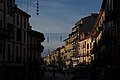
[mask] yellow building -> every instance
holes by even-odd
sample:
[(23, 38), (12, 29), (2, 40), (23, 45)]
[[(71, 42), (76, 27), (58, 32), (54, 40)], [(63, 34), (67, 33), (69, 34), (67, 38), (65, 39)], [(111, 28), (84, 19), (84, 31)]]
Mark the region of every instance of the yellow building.
[(48, 54), (48, 55), (44, 57), (44, 61), (46, 62), (46, 65), (50, 65), (51, 61), (51, 54)]
[(65, 63), (67, 68), (69, 68), (69, 67), (71, 64), (72, 63), (73, 51), (72, 39), (71, 39), (69, 35), (69, 38), (65, 39), (67, 40), (64, 40), (65, 51), (63, 55), (63, 59)]
[(89, 37), (84, 38), (78, 42), (79, 44), (78, 50), (79, 52), (79, 63), (82, 64), (89, 64), (91, 61), (91, 52), (92, 48), (91, 37), (87, 36)]

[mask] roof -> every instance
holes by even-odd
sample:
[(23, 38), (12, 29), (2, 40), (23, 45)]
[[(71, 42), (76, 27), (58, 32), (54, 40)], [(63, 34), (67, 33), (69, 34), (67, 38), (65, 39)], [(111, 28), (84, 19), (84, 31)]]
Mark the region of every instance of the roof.
[(41, 38), (42, 41), (46, 40), (45, 39), (44, 34), (40, 32), (33, 30), (31, 30), (30, 33), (32, 36), (36, 36)]
[(32, 16), (28, 14), (28, 13), (17, 7), (17, 5), (15, 5), (15, 12), (19, 12), (19, 13), (24, 15), (28, 17), (29, 18)]
[(88, 16), (83, 18), (80, 18), (82, 19), (78, 21), (72, 29), (72, 30), (76, 28), (78, 28), (80, 33), (83, 32), (87, 33), (85, 32), (91, 32), (92, 29), (96, 21), (99, 14), (97, 13), (92, 13)]

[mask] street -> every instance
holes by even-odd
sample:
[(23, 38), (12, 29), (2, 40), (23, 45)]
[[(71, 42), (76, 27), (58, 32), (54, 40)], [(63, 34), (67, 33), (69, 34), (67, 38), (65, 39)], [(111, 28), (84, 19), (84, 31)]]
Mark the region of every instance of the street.
[(45, 76), (44, 76), (43, 80), (71, 80), (73, 76), (74, 75), (70, 74), (68, 75), (66, 72), (65, 77), (63, 73), (55, 72), (55, 75), (53, 75), (53, 72), (45, 72)]
[[(64, 74), (59, 72), (55, 72), (55, 76), (54, 77), (53, 72), (47, 72), (49, 71), (45, 72), (45, 76), (44, 76), (43, 80), (76, 80), (72, 77), (74, 76), (71, 74), (68, 75), (66, 72), (64, 76)], [(79, 79), (75, 79), (78, 80), (93, 80), (91, 79), (87, 79), (89, 78), (85, 79), (87, 78), (81, 79), (83, 78)]]

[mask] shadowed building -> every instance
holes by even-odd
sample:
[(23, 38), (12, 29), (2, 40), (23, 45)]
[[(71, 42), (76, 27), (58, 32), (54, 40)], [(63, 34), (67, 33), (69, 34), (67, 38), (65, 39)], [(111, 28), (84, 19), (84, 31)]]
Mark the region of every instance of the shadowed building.
[[(13, 0), (0, 0), (0, 79), (3, 80), (9, 80), (7, 79), (14, 80), (19, 80), (27, 78), (29, 78), (27, 71), (28, 69), (28, 65), (27, 67), (29, 60), (29, 55), (28, 57), (29, 51), (29, 41), (30, 41), (28, 37), (29, 37), (29, 35), (28, 33), (31, 29), (29, 23), (29, 19), (31, 16), (24, 11), (20, 9), (15, 5), (15, 1)], [(43, 46), (41, 46), (41, 42), (45, 41), (44, 40), (44, 35), (41, 33), (34, 31), (32, 32), (36, 33), (34, 35), (35, 38), (37, 35), (37, 39), (35, 40), (39, 40), (35, 43), (37, 44), (32, 46), (35, 46), (35, 48), (38, 43), (37, 49), (37, 53), (33, 53), (35, 56), (31, 56), (36, 58), (36, 57), (37, 54), (42, 52), (43, 48)], [(39, 55), (40, 57), (40, 54)]]
[[(15, 19), (14, 21), (15, 17), (14, 15), (15, 7), (15, 0), (0, 0), (0, 79), (2, 80), (6, 80), (10, 78), (11, 75), (12, 76), (13, 76), (12, 70), (13, 70), (10, 66), (11, 63), (14, 63), (14, 46), (13, 48), (14, 44), (13, 45), (14, 41), (14, 25), (15, 21), (14, 23)], [(11, 77), (12, 80), (13, 78), (14, 77)]]
[(92, 35), (93, 39), (92, 42), (94, 43), (93, 46), (93, 53), (95, 57), (95, 58), (92, 64), (93, 64), (93, 67), (95, 70), (96, 79), (99, 80), (110, 80), (119, 79), (119, 77), (118, 73), (120, 70), (119, 71), (120, 66), (119, 62), (120, 60), (119, 47), (120, 39), (119, 41), (120, 23), (120, 17), (119, 19), (120, 15), (119, 14), (120, 10), (119, 5), (120, 1), (118, 0), (103, 0), (103, 3), (102, 3), (98, 19), (96, 23), (94, 29), (93, 27)]
[(41, 56), (41, 52), (42, 53), (44, 48), (43, 45), (40, 44), (45, 40), (43, 33), (41, 33), (37, 31), (31, 30), (30, 28), (28, 35), (28, 46), (29, 44), (28, 49), (28, 68), (27, 66), (29, 77), (30, 77), (35, 80), (41, 79), (40, 78), (41, 76), (39, 75), (43, 73), (39, 72), (41, 71), (41, 67), (40, 69), (41, 65), (43, 65), (43, 60)]

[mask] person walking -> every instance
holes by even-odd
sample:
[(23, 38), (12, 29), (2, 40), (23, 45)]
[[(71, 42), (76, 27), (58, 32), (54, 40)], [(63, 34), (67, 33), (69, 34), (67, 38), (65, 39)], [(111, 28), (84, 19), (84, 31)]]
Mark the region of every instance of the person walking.
[(53, 77), (55, 77), (55, 71), (53, 71)]
[(70, 71), (69, 73), (69, 69), (67, 72), (69, 78)]

